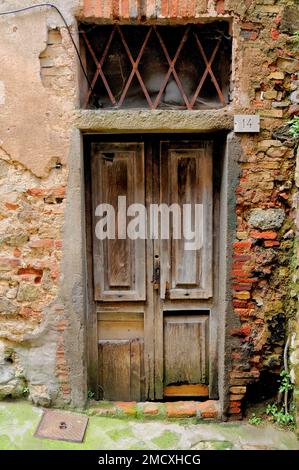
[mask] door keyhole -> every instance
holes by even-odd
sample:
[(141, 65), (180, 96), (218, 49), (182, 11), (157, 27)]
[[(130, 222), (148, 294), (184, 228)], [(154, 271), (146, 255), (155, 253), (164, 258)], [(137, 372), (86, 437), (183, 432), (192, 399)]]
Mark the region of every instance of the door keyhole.
[(154, 261), (154, 266), (153, 279), (154, 289), (158, 289), (159, 288), (160, 280), (160, 259), (158, 255), (156, 255)]

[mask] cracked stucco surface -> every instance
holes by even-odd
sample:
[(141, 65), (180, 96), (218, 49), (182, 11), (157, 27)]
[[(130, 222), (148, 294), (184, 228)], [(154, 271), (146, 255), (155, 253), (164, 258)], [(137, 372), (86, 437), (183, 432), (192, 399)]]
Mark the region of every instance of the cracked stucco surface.
[[(63, 44), (65, 51), (64, 63), (69, 70), (68, 79), (69, 91), (64, 95), (57, 95), (44, 87), (41, 80), (39, 55), (46, 48), (48, 28), (60, 27), (62, 22), (58, 15), (47, 7), (11, 16), (0, 17), (0, 60), (1, 64), (0, 73), (0, 152), (4, 152), (12, 162), (19, 162), (39, 177), (45, 176), (53, 158), (60, 159), (62, 163), (66, 162), (69, 149), (70, 113), (74, 108), (76, 103), (76, 84), (74, 72), (76, 68), (74, 52), (65, 28), (62, 28)], [(74, 21), (71, 13), (75, 11), (77, 2), (69, 1), (53, 1), (62, 11), (70, 24)], [(24, 1), (1, 1), (0, 6), (0, 12), (24, 7)], [(32, 5), (37, 2), (27, 0), (26, 5)]]

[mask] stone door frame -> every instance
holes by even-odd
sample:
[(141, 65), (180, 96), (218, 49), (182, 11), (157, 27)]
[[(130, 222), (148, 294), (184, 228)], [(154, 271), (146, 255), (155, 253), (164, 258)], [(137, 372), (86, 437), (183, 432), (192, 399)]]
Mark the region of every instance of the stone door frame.
[(78, 111), (75, 126), (72, 131), (69, 165), (68, 195), (66, 209), (63, 241), (64, 245), (64, 257), (62, 263), (63, 282), (62, 287), (62, 297), (66, 306), (66, 316), (69, 320), (69, 326), (65, 334), (66, 354), (70, 368), (70, 376), (72, 395), (72, 406), (85, 406), (88, 390), (96, 391), (98, 386), (97, 343), (95, 324), (96, 318), (90, 278), (90, 243), (86, 236), (86, 212), (83, 138), (85, 134), (100, 134), (151, 133), (197, 133), (199, 138), (202, 133), (211, 134), (221, 131), (227, 134), (223, 158), (220, 200), (220, 228), (221, 226), (219, 245), (225, 249), (220, 249), (219, 264), (219, 320), (218, 369), (218, 378), (219, 398), (223, 415), (227, 407), (229, 386), (228, 373), (230, 368), (229, 341), (229, 333), (233, 325), (234, 318), (230, 293), (230, 276), (233, 242), (235, 235), (236, 220), (235, 209), (235, 190), (239, 177), (238, 161), (241, 154), (241, 149), (238, 137), (231, 131), (233, 124), (233, 117), (223, 110), (217, 111), (139, 111)]

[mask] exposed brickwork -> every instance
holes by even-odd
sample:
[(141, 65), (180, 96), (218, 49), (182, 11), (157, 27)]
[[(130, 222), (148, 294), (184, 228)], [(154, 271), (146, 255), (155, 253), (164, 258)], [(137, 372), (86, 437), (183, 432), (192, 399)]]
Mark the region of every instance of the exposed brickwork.
[(142, 2), (135, 0), (84, 0), (83, 15), (88, 18), (96, 17), (106, 19), (114, 19), (169, 18), (191, 18), (196, 17), (203, 13), (207, 13), (207, 0), (147, 0)]
[[(288, 317), (294, 315), (288, 306), (288, 284), (290, 280), (290, 269), (288, 257), (292, 255), (292, 247), (294, 234), (289, 216), (292, 203), (292, 180), (294, 172), (294, 143), (275, 137), (275, 129), (283, 125), (282, 117), (288, 118), (288, 107), (293, 103), (289, 95), (298, 86), (296, 70), (299, 70), (294, 51), (288, 49), (285, 37), (281, 38), (279, 30), (280, 19), (279, 5), (262, 9), (264, 28), (262, 32), (259, 23), (253, 22), (240, 23), (244, 47), (256, 41), (258, 36), (262, 35), (259, 46), (264, 43), (266, 49), (269, 36), (273, 42), (280, 40), (280, 44), (272, 43), (272, 48), (267, 57), (262, 53), (267, 65), (261, 63), (256, 76), (251, 79), (248, 90), (253, 90), (250, 106), (265, 118), (262, 122), (262, 131), (259, 137), (253, 138), (243, 137), (242, 141), (244, 153), (240, 166), (242, 171), (237, 192), (237, 240), (234, 244), (234, 251), (232, 275), (232, 290), (234, 311), (239, 320), (239, 325), (232, 329), (231, 333), (236, 339), (233, 347), (229, 413), (237, 418), (241, 418), (242, 406), (242, 399), (245, 395), (247, 385), (258, 380), (261, 371), (278, 372), (282, 366), (282, 352), (286, 334)], [(250, 215), (254, 208), (264, 209), (275, 208), (284, 210), (285, 221), (275, 226), (255, 227), (250, 224)], [(244, 31), (257, 33), (245, 34)]]
[(204, 402), (186, 401), (180, 401), (168, 403), (154, 403), (146, 402), (142, 403), (130, 402), (112, 402), (101, 404), (92, 404), (89, 408), (89, 413), (92, 415), (118, 417), (129, 417), (165, 419), (194, 418), (201, 420), (219, 419), (220, 410), (218, 401), (208, 400)]

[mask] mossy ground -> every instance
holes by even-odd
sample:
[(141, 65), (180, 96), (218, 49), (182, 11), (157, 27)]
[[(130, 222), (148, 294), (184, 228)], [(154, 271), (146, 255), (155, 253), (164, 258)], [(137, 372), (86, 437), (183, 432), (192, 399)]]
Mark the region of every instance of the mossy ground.
[(43, 450), (47, 449), (52, 450), (58, 449), (65, 450), (71, 449), (78, 450), (121, 450), (128, 449), (132, 450), (187, 449), (208, 449), (212, 450), (253, 448), (278, 449), (299, 449), (299, 444), (294, 433), (283, 431), (269, 425), (256, 427), (243, 423), (206, 423), (200, 424), (172, 422), (158, 421), (127, 420), (115, 418), (90, 416), (85, 438), (83, 444), (35, 438), (34, 434), (42, 414), (42, 409), (34, 407), (26, 401), (9, 401), (0, 403), (0, 450)]

